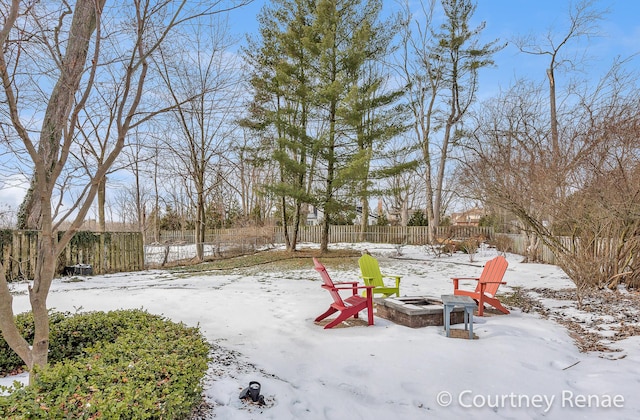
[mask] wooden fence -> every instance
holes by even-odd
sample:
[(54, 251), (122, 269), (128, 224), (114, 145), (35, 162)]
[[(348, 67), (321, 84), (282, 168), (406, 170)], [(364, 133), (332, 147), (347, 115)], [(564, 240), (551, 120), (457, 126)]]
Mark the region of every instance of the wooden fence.
[[(366, 232), (361, 235), (361, 227), (354, 225), (330, 225), (329, 238), (330, 243), (345, 243), (365, 242), (416, 245), (428, 244), (428, 226), (368, 226)], [(284, 243), (284, 230), (281, 226), (269, 227), (226, 229), (209, 230), (205, 233), (204, 243), (208, 244), (231, 243), (252, 243), (258, 245), (270, 243)], [(490, 239), (494, 236), (493, 229), (488, 227), (462, 226), (438, 227), (435, 235), (440, 238), (463, 239), (474, 237), (482, 237)], [(160, 231), (159, 243), (173, 243), (178, 242), (195, 243), (195, 234), (193, 230), (183, 231)], [(298, 242), (321, 243), (322, 226), (301, 226), (298, 235)], [(154, 242), (153, 238), (147, 237), (147, 243), (150, 244)]]
[[(61, 274), (65, 267), (81, 264), (91, 265), (94, 274), (137, 271), (145, 269), (145, 249), (142, 233), (136, 232), (111, 232), (103, 234), (83, 231), (78, 233), (67, 246), (58, 261), (58, 270)], [(32, 279), (36, 260), (38, 231), (22, 231), (0, 230), (0, 257), (8, 280), (25, 279)], [(359, 226), (330, 226), (329, 243), (353, 243), (364, 242), (415, 245), (423, 245), (428, 243), (428, 228), (420, 226), (401, 227), (393, 226), (369, 226), (363, 235)], [(284, 228), (274, 226), (245, 228), (209, 230), (205, 236), (205, 244), (214, 245), (213, 251), (219, 250), (226, 246), (239, 249), (241, 253), (250, 252), (267, 244), (284, 244)], [(493, 239), (497, 236), (492, 228), (467, 226), (438, 227), (436, 237), (462, 240), (468, 238), (480, 238)], [(162, 231), (158, 242), (148, 237), (147, 244), (191, 244), (195, 243), (195, 231)], [(298, 242), (320, 243), (322, 226), (300, 226)], [(529, 244), (524, 234), (500, 234), (511, 238), (511, 252), (525, 256)], [(545, 245), (540, 243), (538, 250), (538, 260), (551, 264), (556, 264), (554, 253)], [(595, 253), (611, 252), (611, 246), (604, 243)], [(559, 238), (568, 249), (574, 249), (570, 238)]]
[[(511, 244), (512, 244), (510, 252), (521, 255), (528, 255), (529, 239), (526, 234), (504, 234), (512, 240)], [(536, 257), (538, 261), (550, 264), (555, 264), (556, 260), (555, 256), (551, 249), (546, 245), (541, 242), (538, 246)], [(564, 242), (569, 240), (569, 238), (560, 238), (560, 240)]]
[[(428, 243), (428, 227), (424, 226), (369, 226), (363, 234), (360, 226), (344, 225), (329, 226), (329, 243), (353, 243), (362, 242), (417, 245), (423, 245)], [(472, 237), (483, 237), (490, 238), (493, 234), (493, 228), (468, 226), (451, 226), (436, 228), (436, 238), (465, 239)], [(299, 233), (299, 242), (308, 242), (319, 243), (321, 239), (322, 226), (302, 226)], [(284, 243), (284, 232), (282, 227), (275, 229), (275, 243)]]
[[(243, 243), (261, 245), (268, 243), (274, 243), (274, 227), (250, 227), (248, 228), (210, 229), (205, 232), (204, 243), (209, 244), (232, 243)], [(180, 231), (159, 231), (159, 238), (155, 238), (152, 233), (147, 233), (146, 240), (146, 244), (151, 245), (161, 245), (171, 243), (195, 244), (195, 230), (182, 230)]]
[[(617, 253), (618, 251), (615, 240), (605, 238), (601, 238), (595, 241), (596, 245), (590, 248), (591, 255), (595, 258), (603, 258), (613, 261), (618, 257)], [(521, 255), (527, 255), (527, 250), (530, 244), (528, 237), (524, 234), (504, 234), (511, 239), (511, 252)], [(536, 257), (538, 261), (550, 264), (557, 264), (554, 252), (545, 243), (539, 242), (536, 252)], [(580, 242), (579, 238), (574, 238), (563, 236), (554, 237), (564, 248), (570, 252), (570, 255), (574, 255), (578, 250)]]
[[(58, 271), (61, 275), (65, 267), (80, 264), (90, 264), (94, 274), (135, 271), (144, 270), (144, 247), (142, 234), (138, 232), (120, 232), (98, 233), (82, 231), (76, 234), (59, 258), (58, 263)], [(0, 256), (8, 280), (25, 279), (32, 279), (36, 261), (38, 233), (37, 231), (19, 231), (1, 230), (0, 235)]]
[[(364, 234), (360, 235), (360, 226), (346, 225), (330, 226), (329, 243), (355, 243), (362, 242), (419, 245), (428, 244), (428, 228), (423, 226), (411, 226), (407, 227), (391, 226), (369, 226)], [(204, 243), (217, 245), (234, 243), (245, 249), (252, 248), (271, 243), (284, 243), (283, 227), (264, 227), (258, 228), (223, 229), (207, 231)], [(511, 239), (511, 252), (522, 255), (526, 255), (529, 244), (526, 234), (495, 234), (492, 227), (458, 226), (436, 228), (436, 237), (441, 239), (448, 238), (458, 240), (463, 240), (469, 238), (485, 238), (490, 240), (503, 235)], [(162, 231), (160, 235), (161, 241), (165, 243), (194, 243), (195, 236), (193, 231)], [(298, 242), (320, 243), (322, 226), (301, 226), (299, 231)], [(537, 253), (537, 259), (542, 262), (553, 264), (557, 263), (555, 256), (549, 247), (540, 242)], [(571, 238), (559, 238), (568, 249), (572, 249)]]

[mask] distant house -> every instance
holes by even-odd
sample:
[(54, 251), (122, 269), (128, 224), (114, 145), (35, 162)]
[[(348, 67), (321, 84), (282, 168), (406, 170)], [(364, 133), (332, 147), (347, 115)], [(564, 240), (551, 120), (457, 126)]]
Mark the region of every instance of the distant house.
[(306, 209), (307, 211), (306, 225), (308, 226), (312, 226), (319, 225), (324, 215), (323, 211), (315, 206), (311, 205), (307, 205)]
[(476, 206), (469, 210), (457, 213), (452, 213), (451, 220), (453, 225), (464, 226), (479, 226), (480, 219), (486, 214), (484, 210)]
[[(356, 216), (354, 220), (354, 225), (360, 225), (362, 220), (363, 215), (363, 211), (362, 206), (356, 206)], [(378, 215), (369, 212), (368, 219), (367, 217), (368, 225), (374, 225), (377, 223)]]
[[(303, 211), (306, 211), (306, 226), (313, 226), (318, 225), (323, 221), (324, 214), (323, 210), (312, 205), (307, 205)], [(357, 225), (361, 223), (362, 217), (362, 206), (356, 206), (356, 216), (354, 220), (354, 224)], [(368, 223), (370, 225), (375, 225), (377, 221), (378, 215), (369, 212)]]

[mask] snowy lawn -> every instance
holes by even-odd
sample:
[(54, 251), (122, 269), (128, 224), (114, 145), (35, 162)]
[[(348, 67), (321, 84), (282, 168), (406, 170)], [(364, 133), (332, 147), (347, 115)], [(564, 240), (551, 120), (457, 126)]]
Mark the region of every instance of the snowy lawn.
[[(309, 257), (307, 268), (271, 272), (268, 265), (247, 270), (189, 273), (178, 270), (161, 270), (55, 280), (48, 301), (48, 307), (69, 312), (139, 308), (200, 328), (214, 347), (214, 358), (205, 387), (207, 400), (212, 407), (206, 418), (227, 419), (420, 419), (429, 417), (441, 419), (538, 419), (637, 419), (640, 415), (640, 399), (637, 393), (640, 377), (639, 297), (637, 292), (606, 292), (588, 299), (585, 308), (579, 311), (570, 296), (574, 288), (569, 278), (556, 266), (521, 263), (522, 257), (508, 254), (509, 267), (499, 294), (517, 292), (518, 306), (509, 305), (511, 315), (489, 314), (483, 318), (475, 317), (474, 332), (479, 338), (473, 341), (445, 337), (441, 327), (410, 328), (376, 317), (374, 326), (354, 326), (324, 330), (312, 320), (326, 310), (331, 301)], [(403, 246), (401, 256), (394, 245), (371, 244), (335, 244), (331, 248), (367, 249), (378, 261), (383, 272), (402, 275), (401, 294), (411, 296), (438, 296), (452, 293), (451, 276), (479, 277), (483, 263), (497, 255), (495, 249), (481, 249), (471, 262), (467, 254), (436, 257), (424, 247)], [(261, 383), (266, 406), (248, 404), (237, 397), (252, 379)], [(332, 269), (327, 260), (328, 270), (334, 281), (359, 280), (357, 263), (347, 270)], [(29, 309), (25, 283), (14, 286), (14, 312), (23, 312)], [(0, 383), (6, 384), (23, 377), (3, 378)]]

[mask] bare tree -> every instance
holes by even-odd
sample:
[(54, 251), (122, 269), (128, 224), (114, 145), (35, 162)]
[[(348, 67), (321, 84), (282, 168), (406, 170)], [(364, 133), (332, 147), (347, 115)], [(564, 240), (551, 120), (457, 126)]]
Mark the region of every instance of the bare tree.
[[(155, 167), (150, 167), (152, 161), (157, 161), (157, 153), (153, 153), (154, 144), (148, 145), (145, 139), (153, 137), (146, 133), (136, 133), (135, 138), (123, 152), (126, 161), (125, 168), (131, 172), (134, 180), (133, 191), (130, 193), (134, 203), (134, 212), (136, 219), (138, 231), (144, 234), (148, 228), (148, 222), (147, 218), (148, 204), (151, 200), (152, 195), (149, 186), (145, 184), (145, 179), (152, 179), (157, 183), (154, 173)], [(154, 236), (157, 242), (157, 228)], [(156, 211), (152, 213), (156, 216)], [(155, 228), (158, 223), (154, 223)]]
[[(548, 80), (549, 96), (550, 132), (552, 151), (551, 157), (554, 170), (559, 182), (562, 178), (561, 168), (564, 164), (560, 141), (558, 114), (556, 70), (563, 67), (571, 69), (583, 64), (585, 60), (585, 56), (580, 56), (574, 51), (581, 51), (584, 55), (588, 48), (571, 49), (572, 43), (578, 44), (582, 39), (589, 39), (598, 35), (599, 28), (598, 24), (606, 12), (595, 9), (596, 0), (583, 0), (569, 7), (567, 27), (559, 33), (550, 28), (541, 41), (532, 35), (516, 39), (516, 44), (521, 52), (548, 57), (549, 62), (546, 71), (546, 75)], [(559, 192), (564, 192), (561, 188)]]
[(8, 228), (13, 225), (14, 211), (10, 206), (5, 203), (0, 203), (0, 229), (4, 229)]
[(268, 148), (260, 145), (260, 135), (255, 135), (250, 129), (242, 127), (241, 136), (235, 137), (232, 149), (233, 153), (230, 163), (233, 167), (232, 181), (230, 185), (240, 198), (242, 212), (248, 223), (262, 225), (266, 220), (275, 204), (271, 195), (266, 192), (265, 185), (274, 184), (276, 175), (276, 167), (267, 152)]
[[(1, 104), (11, 119), (11, 128), (26, 150), (34, 172), (30, 197), (24, 209), (31, 226), (40, 228), (33, 283), (28, 288), (35, 329), (33, 343), (28, 343), (21, 335), (14, 321), (12, 298), (3, 268), (0, 264), (0, 328), (7, 343), (23, 360), (32, 374), (34, 366), (46, 366), (49, 343), (47, 296), (56, 271), (58, 257), (79, 228), (92, 205), (101, 181), (113, 165), (124, 146), (128, 131), (148, 121), (155, 111), (140, 108), (149, 70), (149, 58), (165, 40), (168, 34), (181, 24), (220, 10), (217, 2), (202, 4), (184, 1), (155, 3), (150, 0), (133, 3), (127, 7), (105, 8), (105, 1), (79, 0), (72, 6), (62, 2), (56, 10), (48, 3), (12, 1), (7, 10), (3, 11), (0, 41), (3, 49), (0, 55), (0, 77), (3, 83), (4, 100)], [(81, 124), (81, 115), (91, 97), (100, 69), (107, 64), (118, 69), (123, 93), (116, 104), (116, 130), (110, 138), (111, 146), (103, 161), (87, 165), (91, 170), (78, 175), (68, 165), (73, 142), (78, 138), (77, 126)], [(82, 185), (76, 178), (74, 199), (57, 215), (56, 210), (69, 192), (65, 174), (81, 176)], [(116, 42), (102, 25), (107, 19), (112, 27), (122, 23), (126, 37)], [(104, 40), (111, 40), (115, 49), (121, 52), (118, 60), (105, 62), (103, 47)], [(46, 104), (46, 109), (39, 109), (37, 101), (29, 101), (37, 97)], [(71, 221), (65, 232), (59, 232), (60, 223)], [(30, 120), (25, 116), (35, 114), (43, 117)], [(33, 132), (39, 135), (39, 141), (32, 139)], [(38, 84), (38, 78), (51, 78)], [(114, 15), (104, 16), (105, 11)]]
[(468, 0), (440, 0), (445, 17), (438, 33), (433, 29), (436, 0), (426, 2), (419, 2), (422, 8), (420, 18), (416, 18), (407, 2), (403, 11), (402, 40), (402, 52), (399, 66), (401, 75), (407, 86), (407, 93), (412, 114), (415, 142), (421, 146), (425, 170), (425, 183), (427, 206), (427, 216), (430, 228), (430, 241), (434, 240), (435, 228), (439, 225), (443, 213), (444, 187), (451, 151), (457, 142), (456, 129), (463, 121), (471, 105), (475, 102), (478, 85), (478, 73), (480, 69), (493, 64), (492, 55), (503, 48), (495, 41), (482, 45), (477, 44), (479, 36), (485, 26), (484, 22), (474, 29), (468, 26), (476, 8), (475, 4)]
[(467, 125), (474, 128), (469, 135), (470, 139), (466, 143), (466, 165), (460, 173), (463, 182), (470, 186), (471, 190), (470, 196), (474, 196), (487, 204), (498, 203), (518, 217), (527, 228), (532, 241), (529, 251), (528, 259), (533, 261), (536, 257), (539, 238), (535, 232), (545, 232), (546, 219), (544, 215), (549, 213), (550, 192), (554, 190), (552, 177), (549, 169), (550, 151), (545, 136), (548, 119), (544, 104), (543, 92), (538, 88), (521, 80), (509, 91), (482, 104), (475, 116), (475, 120)]
[(204, 255), (204, 239), (206, 224), (207, 195), (214, 184), (211, 174), (215, 171), (217, 166), (225, 163), (226, 157), (231, 148), (231, 134), (238, 116), (239, 89), (241, 72), (232, 55), (225, 53), (233, 42), (229, 34), (229, 28), (226, 21), (218, 19), (205, 26), (201, 26), (195, 30), (191, 40), (183, 39), (178, 45), (188, 41), (193, 49), (192, 54), (182, 55), (170, 50), (162, 51), (161, 59), (156, 63), (170, 94), (173, 108), (171, 115), (173, 123), (180, 127), (179, 133), (165, 139), (164, 144), (178, 164), (176, 169), (181, 173), (187, 172), (188, 187), (192, 186), (195, 215), (194, 220), (195, 228), (196, 258), (202, 262)]
[[(466, 167), (461, 176), (485, 203), (499, 206), (516, 215), (531, 238), (528, 260), (535, 260), (540, 241), (552, 250), (558, 263), (576, 283), (579, 299), (587, 288), (610, 286), (624, 280), (636, 286), (640, 275), (637, 256), (640, 239), (639, 223), (640, 199), (637, 178), (640, 149), (637, 134), (640, 123), (636, 110), (640, 94), (637, 88), (637, 75), (625, 73), (617, 64), (595, 89), (583, 89), (578, 100), (560, 109), (558, 114), (562, 123), (559, 147), (563, 158), (562, 179), (559, 183), (553, 161), (554, 147), (548, 136), (549, 119), (543, 89), (522, 83), (505, 94), (484, 104), (467, 143)], [(561, 195), (556, 192), (561, 188), (567, 192)]]
[(398, 138), (390, 144), (390, 153), (386, 153), (380, 160), (378, 164), (385, 168), (399, 168), (378, 181), (377, 191), (381, 197), (385, 197), (385, 204), (389, 214), (400, 214), (400, 225), (406, 226), (409, 219), (409, 211), (425, 208), (425, 198), (423, 185), (424, 175), (421, 171), (425, 167), (414, 163), (420, 159), (415, 159), (415, 150), (408, 146), (411, 142), (404, 138)]
[[(521, 158), (528, 163), (520, 165), (522, 173), (514, 179), (519, 179), (522, 196), (516, 199), (516, 195), (510, 196), (521, 204), (516, 213), (528, 231), (529, 243), (527, 259), (536, 260), (539, 244), (543, 241), (556, 217), (555, 212), (568, 194), (580, 187), (576, 185), (575, 172), (585, 154), (594, 147), (594, 143), (577, 131), (576, 123), (584, 112), (580, 107), (570, 108), (571, 96), (577, 97), (586, 108), (596, 103), (577, 90), (568, 89), (581, 84), (566, 83), (563, 100), (558, 102), (557, 69), (574, 69), (585, 63), (586, 48), (571, 48), (598, 34), (598, 24), (605, 12), (594, 9), (595, 1), (580, 1), (569, 9), (567, 27), (558, 32), (552, 28), (540, 39), (533, 36), (522, 37), (516, 40), (516, 45), (524, 53), (548, 57), (549, 61), (546, 71), (548, 86), (548, 108), (544, 108), (540, 90), (519, 81), (521, 88), (515, 88), (503, 98), (507, 101), (504, 117), (509, 120), (509, 136), (518, 146), (527, 151)], [(520, 99), (514, 99), (514, 94), (520, 95)], [(585, 121), (590, 127), (594, 122)], [(543, 112), (549, 114), (545, 119)], [(501, 123), (501, 129), (507, 128)], [(560, 103), (567, 104), (561, 108)], [(574, 53), (580, 51), (580, 56)]]

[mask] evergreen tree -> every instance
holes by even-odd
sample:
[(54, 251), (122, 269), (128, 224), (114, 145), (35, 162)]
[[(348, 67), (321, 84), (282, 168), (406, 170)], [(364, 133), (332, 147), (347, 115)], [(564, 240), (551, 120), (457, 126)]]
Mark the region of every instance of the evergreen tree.
[[(401, 105), (395, 105), (405, 91), (399, 89), (388, 89), (387, 84), (389, 76), (383, 63), (389, 52), (394, 23), (391, 19), (377, 24), (374, 19), (375, 26), (368, 33), (369, 37), (362, 47), (365, 51), (366, 61), (357, 70), (357, 76), (345, 100), (345, 105), (340, 110), (354, 140), (355, 152), (348, 165), (342, 171), (342, 177), (351, 179), (351, 196), (357, 200), (362, 209), (361, 226), (361, 240), (365, 237), (368, 224), (369, 208), (369, 201), (372, 196), (379, 196), (381, 191), (373, 189), (374, 180), (387, 177), (415, 166), (415, 161), (409, 161), (400, 166), (383, 168), (378, 170), (372, 169), (373, 160), (378, 159), (384, 154), (389, 140), (406, 130), (406, 109)], [(370, 13), (377, 16), (381, 3), (371, 1)]]
[(428, 221), (423, 211), (419, 210), (416, 210), (412, 215), (407, 223), (408, 226), (428, 226)]
[[(251, 84), (254, 90), (254, 98), (252, 106), (252, 118), (259, 123), (253, 125), (271, 141), (273, 159), (279, 164), (279, 181), (264, 187), (268, 192), (279, 197), (279, 211), (284, 228), (287, 249), (296, 250), (298, 228), (301, 221), (303, 204), (311, 201), (308, 183), (310, 161), (313, 157), (313, 138), (308, 134), (310, 113), (312, 109), (313, 78), (311, 58), (307, 46), (314, 38), (309, 20), (313, 13), (315, 0), (274, 0), (272, 6), (263, 8), (259, 17), (260, 40), (251, 40), (244, 54), (252, 70)], [(289, 232), (287, 223), (292, 220), (293, 232)]]
[(382, 4), (379, 0), (319, 0), (317, 4), (317, 15), (313, 25), (318, 38), (312, 46), (318, 65), (318, 80), (317, 101), (321, 119), (325, 123), (319, 137), (321, 144), (319, 159), (322, 171), (318, 173), (322, 185), (318, 188), (319, 206), (324, 210), (325, 216), (322, 229), (321, 250), (325, 252), (328, 248), (330, 215), (353, 206), (353, 195), (347, 192), (359, 183), (359, 197), (367, 197), (369, 170), (372, 154), (373, 141), (387, 138), (395, 132), (387, 129), (390, 125), (379, 123), (385, 119), (376, 120), (374, 111), (393, 102), (396, 95), (381, 93), (382, 78), (368, 66), (385, 55), (389, 36), (379, 23), (379, 16)]
[(288, 249), (295, 250), (303, 204), (315, 205), (324, 211), (322, 249), (327, 250), (329, 224), (339, 214), (354, 210), (354, 196), (366, 202), (368, 198), (369, 169), (375, 142), (382, 148), (383, 142), (398, 132), (401, 125), (391, 118), (388, 107), (400, 96), (397, 92), (384, 92), (384, 79), (377, 64), (387, 52), (392, 33), (377, 21), (382, 5), (381, 0), (274, 0), (272, 7), (265, 7), (260, 14), (260, 39), (252, 41), (245, 54), (252, 71), (253, 100), (252, 109), (253, 127), (271, 140), (273, 160), (279, 164), (279, 181), (266, 187), (269, 192), (280, 197), (279, 213), (284, 226), (292, 221), (294, 231), (284, 230)]

